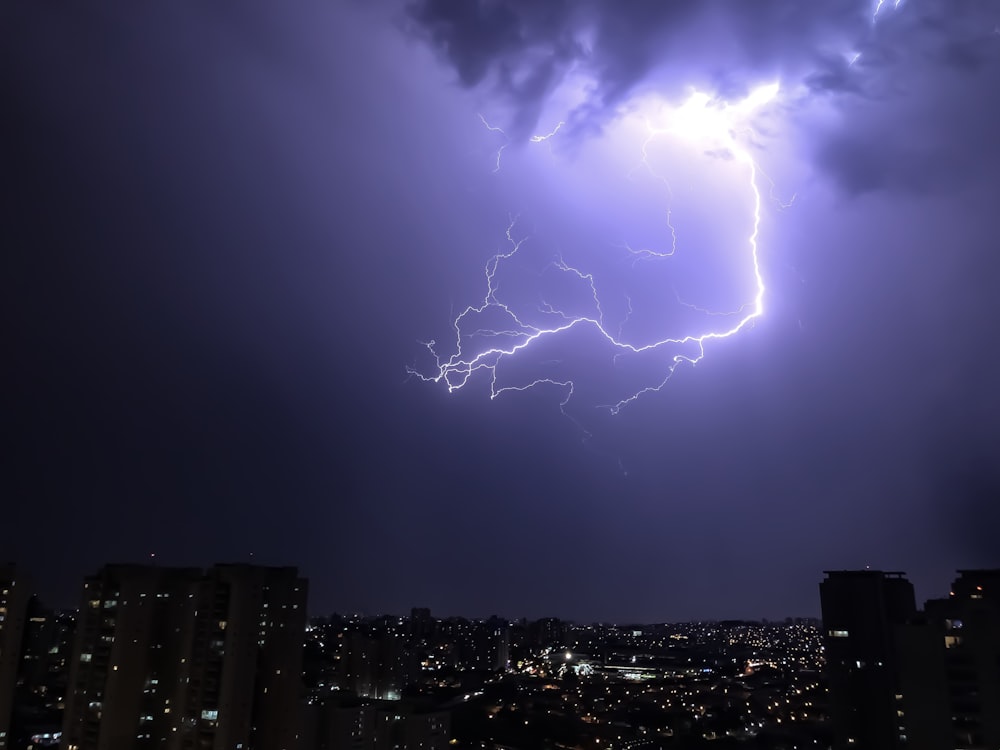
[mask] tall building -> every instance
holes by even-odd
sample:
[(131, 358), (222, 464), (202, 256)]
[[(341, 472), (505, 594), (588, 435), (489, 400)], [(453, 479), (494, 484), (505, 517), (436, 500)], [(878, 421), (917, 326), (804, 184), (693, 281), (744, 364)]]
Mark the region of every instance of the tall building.
[(458, 617), (452, 617), (440, 622), (437, 641), (446, 648), (442, 653), (446, 666), (462, 670), (503, 671), (508, 667), (510, 644), (510, 626), (506, 620), (494, 616), (487, 620), (469, 620)]
[(12, 714), (25, 629), (27, 610), (31, 598), (28, 585), (13, 564), (0, 565), (0, 749), (6, 750), (10, 746)]
[(433, 635), (435, 623), (431, 616), (431, 610), (428, 608), (419, 608), (415, 607), (411, 609), (410, 626), (410, 635), (417, 640), (425, 640)]
[(55, 746), (60, 735), (68, 680), (68, 670), (72, 654), (76, 617), (72, 612), (54, 612), (43, 606), (36, 597), (32, 597), (28, 608), (14, 700), (14, 710), (11, 723), (12, 747), (20, 749), (35, 746)]
[(508, 622), (493, 615), (486, 621), (480, 624), (477, 634), (477, 653), (479, 663), (485, 668), (491, 671), (505, 671), (509, 668), (510, 636), (511, 630)]
[(928, 601), (922, 614), (900, 629), (899, 648), (901, 674), (902, 720), (909, 747), (915, 750), (936, 750), (940, 748), (1000, 748), (1000, 570), (962, 570), (953, 585), (948, 598)]
[(557, 618), (549, 617), (532, 622), (528, 627), (530, 636), (534, 646), (545, 648), (560, 648), (565, 645), (566, 637), (568, 629), (566, 623)]
[(400, 698), (405, 687), (415, 681), (419, 668), (413, 652), (408, 647), (404, 638), (387, 633), (380, 633), (372, 635), (350, 631), (346, 636), (343, 655), (341, 660), (342, 672), (340, 681), (344, 688), (361, 697), (394, 700)]
[(198, 569), (111, 565), (85, 580), (67, 696), (62, 743), (64, 750), (107, 750), (151, 747), (181, 750), (290, 749), (296, 746), (298, 727), (296, 719), (300, 688), (307, 585), (294, 568), (272, 568), (244, 565), (218, 565), (206, 572)]
[(826, 571), (826, 578), (820, 585), (827, 673), (830, 693), (830, 713), (834, 734), (834, 747), (838, 750), (889, 750), (906, 746), (907, 736), (902, 720), (900, 681), (897, 659), (897, 629), (911, 619), (916, 611), (913, 586), (902, 573), (867, 570), (855, 571)]

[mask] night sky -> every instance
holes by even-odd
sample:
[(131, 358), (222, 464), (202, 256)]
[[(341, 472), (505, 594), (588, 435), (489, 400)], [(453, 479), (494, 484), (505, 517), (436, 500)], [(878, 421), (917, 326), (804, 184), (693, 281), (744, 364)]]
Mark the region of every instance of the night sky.
[[(921, 599), (944, 594), (956, 568), (1000, 565), (1000, 95), (1000, 4), (998, 0), (886, 0), (876, 18), (870, 0), (416, 0), (412, 2), (10, 2), (0, 4), (0, 280), (3, 455), (0, 555), (32, 572), (50, 603), (75, 604), (80, 578), (109, 560), (204, 565), (223, 560), (298, 565), (311, 581), (310, 610), (488, 615), (639, 621), (816, 615), (823, 569), (870, 567), (908, 571)], [(656, 170), (642, 168), (643, 141), (699, 90), (710, 118), (776, 81), (780, 92), (724, 135), (759, 165), (762, 312), (732, 337), (708, 341), (696, 367), (682, 361), (662, 390), (646, 393), (614, 415), (605, 406), (662, 380), (679, 349), (626, 358), (587, 325), (508, 357), (449, 392), (424, 341), (446, 358), (456, 352), (453, 321), (468, 305), (484, 305), (491, 258), (524, 241), (493, 277), (498, 297), (536, 322), (587, 314), (598, 291), (607, 329), (629, 341), (726, 329), (754, 294), (749, 237), (753, 210), (747, 166), (727, 144), (663, 134), (650, 143)], [(466, 352), (509, 323), (495, 303), (467, 326)], [(634, 251), (670, 247), (667, 205), (678, 251), (668, 259)], [(539, 379), (573, 383), (502, 392)]]

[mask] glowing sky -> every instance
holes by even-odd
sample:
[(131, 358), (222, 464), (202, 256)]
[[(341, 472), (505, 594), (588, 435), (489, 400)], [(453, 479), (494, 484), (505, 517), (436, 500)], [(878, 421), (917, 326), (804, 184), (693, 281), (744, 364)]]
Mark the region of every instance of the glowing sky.
[[(157, 559), (195, 565), (242, 558), (302, 566), (317, 610), (403, 611), (416, 604), (451, 613), (651, 620), (815, 614), (822, 569), (869, 565), (910, 571), (921, 595), (939, 592), (957, 567), (997, 565), (1000, 431), (998, 309), (1000, 5), (996, 0), (811, 1), (761, 0), (469, 0), (246, 2), (231, 6), (174, 3), (57, 5), (18, 1), (0, 9), (0, 95), (15, 115), (0, 122), (5, 467), (0, 492), (20, 509), (4, 526), (3, 551), (39, 575), (52, 599), (72, 598), (78, 573), (109, 560)], [(483, 354), (530, 340), (514, 357)], [(724, 340), (675, 341), (741, 329)]]
[[(601, 137), (635, 142), (634, 166), (618, 177), (601, 175), (598, 202), (610, 205), (639, 173), (652, 180), (652, 190), (662, 204), (653, 214), (661, 220), (659, 248), (623, 243), (617, 250), (620, 272), (617, 322), (609, 320), (607, 280), (566, 261), (561, 250), (527, 282), (507, 279), (508, 267), (523, 261), (527, 239), (514, 236), (522, 231), (513, 217), (504, 235), (508, 245), (488, 260), (484, 272), (486, 291), (481, 302), (466, 307), (455, 317), (453, 352), (443, 356), (435, 340), (425, 344), (435, 363), (427, 373), (414, 366), (407, 370), (421, 380), (445, 384), (450, 392), (463, 387), (478, 373), (488, 373), (491, 399), (503, 393), (553, 386), (562, 392), (560, 404), (565, 409), (577, 394), (580, 376), (594, 378), (595, 364), (576, 361), (571, 351), (582, 347), (607, 349), (606, 362), (613, 370), (602, 379), (618, 386), (618, 393), (591, 407), (617, 413), (644, 395), (661, 391), (680, 364), (697, 364), (704, 357), (706, 344), (736, 336), (764, 312), (765, 284), (761, 274), (759, 240), (766, 176), (741, 136), (754, 134), (749, 119), (778, 96), (780, 84), (760, 85), (733, 103), (694, 89), (678, 106), (659, 105), (655, 114), (644, 116), (641, 135), (628, 128), (624, 135), (606, 130)], [(697, 158), (684, 169), (685, 183), (693, 173), (705, 187), (704, 212), (727, 218), (744, 213), (743, 235), (719, 238), (703, 228), (698, 231), (698, 251), (692, 265), (708, 277), (700, 294), (715, 294), (741, 279), (745, 296), (715, 310), (684, 301), (662, 269), (650, 268), (654, 261), (674, 260), (678, 249), (677, 227), (673, 221), (674, 203), (679, 197), (658, 158), (661, 140)], [(576, 187), (598, 170), (576, 158), (570, 178)], [(505, 131), (480, 117), (488, 131), (505, 137), (496, 156), (494, 174), (503, 169), (502, 155), (509, 143)], [(523, 369), (525, 359), (535, 366), (526, 378), (506, 385), (504, 375), (509, 368)], [(637, 368), (647, 372), (629, 387), (626, 360), (654, 360)], [(550, 143), (567, 123), (561, 119), (549, 133), (528, 138), (531, 144)], [(589, 340), (573, 342), (578, 328), (589, 329)], [(585, 222), (581, 212), (571, 220), (577, 231)], [(735, 202), (723, 196), (736, 186), (740, 194)], [(675, 307), (672, 315), (662, 307), (664, 298)], [(568, 352), (559, 346), (559, 339), (570, 339)], [(702, 317), (699, 321), (682, 314), (693, 310)], [(732, 252), (743, 245), (743, 258)], [(636, 233), (636, 224), (623, 231)], [(513, 299), (505, 290), (514, 286)], [(791, 205), (776, 201), (781, 209)]]
[[(794, 201), (775, 197), (778, 186), (758, 161), (786, 150), (796, 136), (786, 124), (813, 116), (817, 99), (841, 89), (874, 95), (886, 73), (868, 66), (891, 50), (892, 25), (906, 26), (913, 44), (925, 52), (926, 35), (914, 30), (897, 2), (865, 5), (821, 4), (805, 12), (791, 4), (687, 3), (622, 7), (602, 2), (534, 5), (530, 3), (471, 4), (426, 0), (407, 7), (426, 39), (455, 67), (462, 85), (486, 93), (512, 124), (478, 115), (485, 129), (499, 144), (490, 162), (493, 174), (512, 169), (510, 150), (522, 145), (564, 146), (562, 157), (535, 166), (549, 185), (559, 180), (559, 194), (588, 190), (589, 212), (578, 205), (568, 222), (586, 230), (565, 242), (587, 260), (566, 262), (563, 248), (547, 250), (554, 260), (535, 272), (532, 282), (504, 277), (509, 266), (523, 262), (528, 236), (513, 217), (505, 233), (507, 244), (486, 262), (484, 299), (457, 312), (445, 351), (436, 340), (425, 342), (434, 363), (408, 370), (422, 380), (442, 383), (453, 393), (481, 373), (490, 380), (490, 397), (537, 387), (558, 388), (563, 408), (578, 398), (581, 377), (599, 380), (611, 394), (583, 407), (618, 411), (665, 386), (679, 365), (700, 363), (708, 347), (748, 329), (764, 312), (765, 283), (761, 266), (760, 232), (771, 208), (788, 209)], [(634, 246), (631, 236), (617, 247), (618, 257), (644, 279), (619, 279), (627, 273), (588, 270), (612, 253), (579, 236), (599, 237), (608, 218), (626, 219), (623, 235), (641, 234), (651, 215), (663, 222), (658, 246)], [(679, 247), (675, 214), (677, 199), (700, 190), (702, 197), (676, 214), (697, 218), (688, 264), (701, 270), (701, 283), (680, 293), (676, 276), (690, 284), (679, 261), (667, 272), (644, 261), (675, 259)], [(710, 50), (674, 49), (675, 23), (682, 22), (728, 43), (725, 49), (736, 62), (719, 59), (719, 45)], [(742, 295), (720, 306), (684, 301), (716, 296), (732, 285), (741, 261), (732, 251), (744, 244)], [(597, 375), (594, 361), (581, 362), (552, 341), (569, 338), (568, 350), (605, 348), (613, 371)], [(662, 205), (652, 211), (621, 177), (653, 177), (652, 191)], [(653, 48), (620, 71), (623, 49), (609, 30), (625, 24), (629, 48)], [(970, 8), (963, 6), (938, 19), (923, 7), (912, 13), (959, 28)], [(973, 15), (979, 47), (990, 44), (989, 14)], [(804, 33), (794, 44), (767, 45), (767, 33)], [(713, 232), (706, 223), (738, 226), (740, 214), (749, 228), (731, 235)], [(770, 107), (769, 131), (762, 135), (753, 120)], [(645, 375), (629, 377), (627, 360), (639, 359)], [(635, 215), (621, 216), (627, 199), (640, 205)], [(643, 287), (653, 286), (654, 305), (644, 306)], [(590, 143), (614, 144), (595, 159)], [(681, 97), (676, 81), (688, 79), (708, 89), (689, 84)], [(764, 71), (786, 82), (760, 83)], [(567, 276), (579, 299), (566, 298)], [(684, 315), (683, 308), (701, 313), (702, 321)], [(677, 307), (671, 315), (662, 307), (664, 298)], [(762, 27), (739, 18), (750, 12)], [(743, 204), (730, 198), (735, 183)], [(528, 136), (548, 119), (548, 130)], [(609, 321), (607, 306), (621, 307)], [(575, 329), (591, 329), (590, 341)], [(565, 278), (546, 279), (553, 269)], [(674, 150), (663, 157), (663, 142)], [(659, 88), (669, 72), (671, 85)], [(628, 125), (641, 119), (642, 131)], [(671, 182), (683, 185), (680, 197)]]

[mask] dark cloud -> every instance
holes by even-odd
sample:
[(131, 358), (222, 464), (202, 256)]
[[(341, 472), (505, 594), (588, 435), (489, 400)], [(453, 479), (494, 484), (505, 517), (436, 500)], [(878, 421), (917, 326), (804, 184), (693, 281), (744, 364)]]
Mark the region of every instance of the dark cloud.
[(839, 101), (840, 121), (835, 127), (823, 127), (811, 137), (812, 159), (845, 191), (853, 195), (884, 189), (902, 192), (943, 194), (983, 184), (1000, 166), (995, 134), (1000, 131), (1000, 105), (983, 99), (983, 93), (1000, 85), (1000, 53), (976, 68), (932, 65), (910, 58), (890, 70), (885, 96), (851, 96)]
[(458, 73), (463, 85), (470, 86), (480, 83), (497, 59), (525, 51), (527, 44), (522, 32), (522, 21), (515, 9), (501, 3), (470, 3), (459, 0), (428, 0), (423, 5), (412, 9), (413, 18), (426, 28), (433, 43), (440, 47)]
[[(1000, 87), (1000, 37), (993, 33), (995, 20), (984, 3), (886, 3), (877, 24), (865, 2), (833, 0), (805, 3), (783, 0), (749, 3), (733, 0), (624, 3), (596, 0), (575, 4), (521, 0), (419, 0), (408, 7), (418, 33), (422, 33), (456, 70), (464, 87), (481, 86), (508, 107), (509, 136), (522, 139), (533, 131), (554, 90), (569, 75), (583, 75), (591, 83), (587, 95), (567, 116), (569, 132), (594, 133), (615, 117), (630, 96), (652, 91), (675, 97), (691, 84), (708, 87), (722, 96), (739, 96), (761, 81), (779, 78), (790, 93), (803, 83), (810, 97), (820, 94), (836, 97), (835, 107), (849, 120), (866, 117), (865, 132), (881, 130), (887, 141), (859, 140), (849, 121), (806, 136), (820, 163), (845, 190), (856, 193), (895, 187), (923, 191), (942, 186), (941, 173), (959, 174), (967, 165), (947, 169), (954, 157), (944, 140), (953, 120), (979, 119), (989, 123), (984, 129), (966, 128), (985, 148), (989, 132), (1000, 132), (1000, 107), (973, 99), (951, 99), (948, 91), (978, 77), (973, 88)], [(857, 113), (859, 102), (879, 102), (885, 109)], [(793, 106), (793, 117), (812, 104), (800, 98)], [(917, 105), (889, 106), (890, 100), (922, 100)], [(894, 134), (904, 130), (909, 134), (899, 144)], [(909, 106), (913, 121), (899, 119)]]
[(852, 58), (844, 55), (831, 55), (817, 61), (816, 70), (806, 75), (804, 80), (810, 91), (820, 93), (824, 92), (862, 94), (864, 90), (861, 80), (853, 66)]
[[(511, 100), (514, 108), (540, 109), (536, 98), (547, 95), (561, 73), (582, 71), (592, 78), (594, 88), (577, 113), (579, 119), (605, 119), (613, 115), (615, 107), (653, 75), (662, 76), (658, 83), (676, 91), (693, 82), (713, 81), (723, 89), (745, 89), (753, 75), (799, 74), (806, 61), (823, 57), (831, 47), (862, 35), (869, 20), (859, 3), (836, 0), (806, 5), (779, 0), (749, 4), (732, 0), (708, 3), (689, 0), (668, 3), (645, 1), (624, 4), (602, 0), (579, 3), (494, 0), (463, 2), (456, 0), (421, 0), (408, 7), (417, 31), (427, 37), (455, 69), (463, 86), (475, 86), (486, 82)], [(543, 79), (551, 85), (527, 91), (511, 84), (511, 70), (528, 80)], [(715, 43), (705, 44), (706, 32), (716, 37)]]
[(819, 165), (834, 177), (840, 187), (848, 193), (856, 195), (886, 189), (898, 189), (917, 193), (950, 191), (955, 187), (951, 179), (947, 179), (949, 156), (940, 149), (915, 149), (889, 139), (880, 139), (877, 135), (849, 133), (825, 143), (817, 155)]

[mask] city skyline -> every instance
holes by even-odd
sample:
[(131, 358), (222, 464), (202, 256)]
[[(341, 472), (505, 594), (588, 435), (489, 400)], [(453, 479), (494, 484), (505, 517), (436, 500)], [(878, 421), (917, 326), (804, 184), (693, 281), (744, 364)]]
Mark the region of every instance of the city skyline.
[(409, 616), (305, 618), (309, 583), (295, 568), (222, 563), (208, 568), (109, 564), (83, 579), (81, 609), (61, 614), (28, 600), (28, 582), (12, 566), (0, 569), (0, 640), (4, 641), (0, 696), (0, 709), (0, 747), (59, 747), (78, 750), (120, 745), (162, 747), (256, 747), (319, 750), (348, 746), (427, 748), (517, 742), (534, 750), (547, 738), (573, 739), (592, 750), (630, 738), (648, 744), (657, 737), (749, 740), (763, 735), (813, 740), (828, 737), (821, 631), (817, 620), (636, 625), (576, 625), (552, 617), (530, 622), (434, 617), (427, 608), (414, 608)]
[(791, 750), (804, 744), (829, 748), (989, 746), (1000, 734), (995, 705), (1000, 693), (996, 671), (999, 570), (958, 570), (947, 594), (918, 605), (904, 571), (826, 570), (817, 587), (823, 617), (764, 622), (733, 620), (719, 622), (583, 624), (552, 618), (518, 622), (442, 617), (417, 606), (406, 616), (306, 618), (309, 582), (296, 568), (235, 563), (200, 567), (107, 564), (82, 580), (80, 609), (58, 613), (34, 600), (23, 572), (11, 565), (0, 565), (0, 747), (60, 747), (79, 750), (109, 746), (193, 747), (257, 746), (303, 750), (345, 747), (523, 747), (540, 750), (554, 739), (590, 750), (620, 747), (763, 747)]
[[(465, 619), (472, 621), (485, 621), (496, 616), (509, 622), (536, 621), (555, 619), (578, 625), (608, 625), (613, 626), (679, 624), (732, 621), (780, 623), (799, 619), (820, 620), (822, 615), (819, 595), (819, 580), (814, 580), (814, 611), (764, 614), (754, 616), (732, 612), (723, 616), (647, 620), (627, 617), (603, 618), (573, 617), (557, 611), (523, 612), (487, 608), (480, 612), (461, 611), (445, 606), (437, 608), (424, 601), (417, 601), (399, 604), (395, 609), (363, 609), (339, 606), (317, 608), (310, 596), (307, 612), (309, 619), (320, 619), (332, 616), (369, 619), (388, 618), (408, 618), (415, 612), (427, 612), (434, 620)], [(262, 566), (267, 569), (299, 569), (307, 580), (315, 580), (308, 572), (288, 561), (267, 562), (254, 559), (221, 561), (190, 560), (184, 563), (172, 563), (151, 557), (145, 560), (106, 562), (76, 576), (64, 571), (63, 579), (73, 578), (72, 594), (65, 603), (52, 598), (51, 592), (58, 589), (33, 575), (31, 571), (13, 561), (6, 563), (9, 569), (16, 572), (29, 588), (28, 595), (37, 598), (40, 605), (58, 612), (71, 612), (80, 610), (81, 601), (88, 596), (86, 589), (80, 587), (98, 570), (115, 567), (168, 571), (195, 570), (211, 565), (219, 567), (234, 566)], [(939, 586), (927, 590), (925, 597), (922, 589), (916, 588), (916, 602), (934, 599), (943, 587)], [(867, 567), (858, 570), (838, 569), (838, 572), (884, 574), (884, 570)], [(951, 581), (957, 568), (949, 571), (938, 571), (935, 580)], [(895, 574), (910, 577), (906, 571)]]
[(14, 115), (0, 120), (0, 317), (4, 344), (0, 552), (38, 579), (46, 602), (74, 605), (77, 577), (111, 560), (191, 566), (224, 560), (298, 566), (312, 581), (313, 611), (401, 612), (422, 605), (436, 612), (641, 622), (816, 616), (816, 571), (863, 568), (905, 570), (922, 600), (946, 588), (951, 570), (1000, 566), (993, 530), (1000, 527), (1000, 355), (995, 348), (1000, 107), (1000, 15), (987, 0), (816, 0), (638, 2), (533, 0), (305, 0), (293, 9), (258, 0), (227, 7), (157, 2), (128, 6), (105, 0), (80, 8), (15, 1), (0, 11), (0, 95)]

